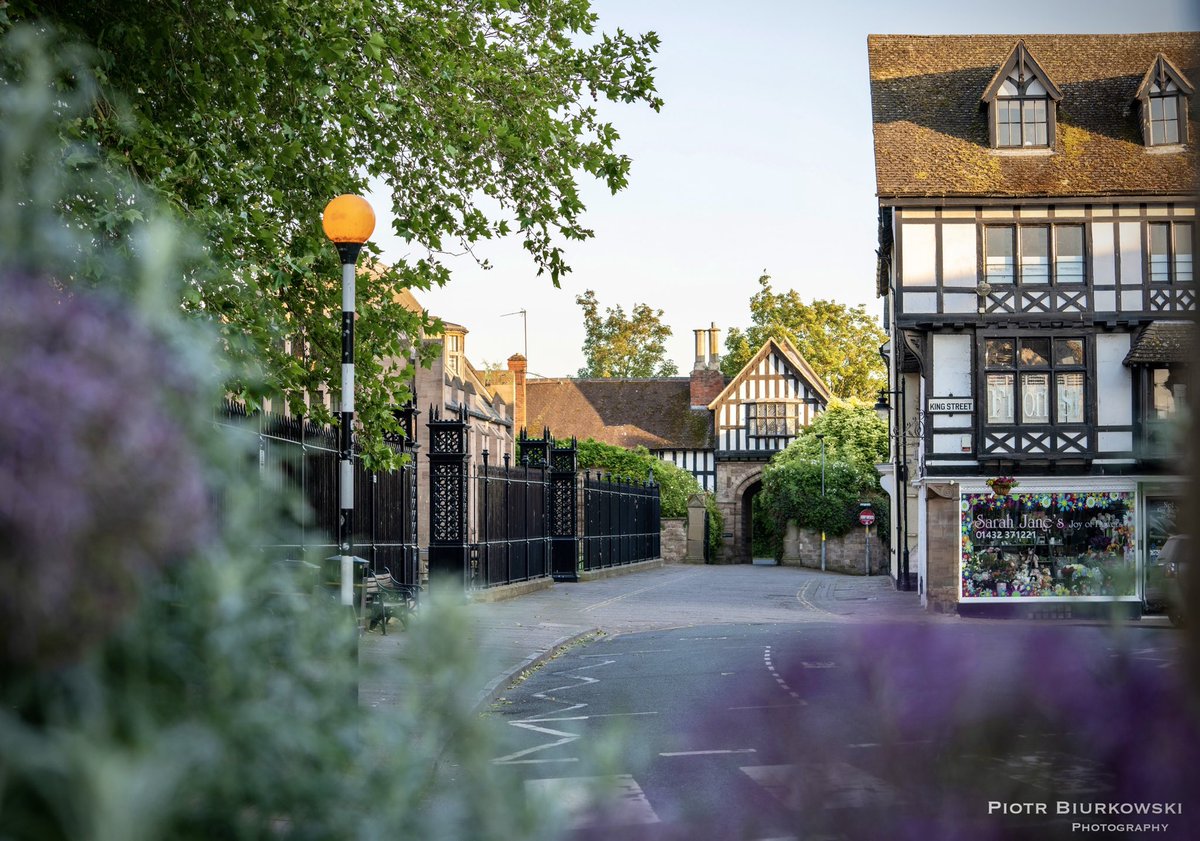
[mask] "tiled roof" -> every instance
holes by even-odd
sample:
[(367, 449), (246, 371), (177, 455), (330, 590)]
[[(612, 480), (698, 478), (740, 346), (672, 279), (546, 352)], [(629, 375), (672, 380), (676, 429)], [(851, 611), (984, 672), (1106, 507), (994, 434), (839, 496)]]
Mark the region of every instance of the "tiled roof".
[(652, 449), (707, 449), (713, 446), (711, 412), (691, 409), (689, 378), (653, 378), (649, 379), (529, 379), (526, 385), (527, 425), (532, 433), (539, 434), (544, 426), (557, 438), (575, 436), (581, 439), (590, 438), (606, 443), (630, 448), (640, 445)]
[[(872, 35), (868, 39), (877, 184), (879, 197), (1161, 195), (1192, 194), (1196, 184), (1197, 102), (1191, 98), (1190, 144), (1186, 152), (1149, 151), (1142, 140), (1135, 92), (1160, 52), (1194, 82), (1200, 77), (1200, 33), (1156, 33), (1127, 35), (996, 35), (948, 36)], [(987, 109), (980, 98), (997, 71), (1021, 39), (1043, 69), (1064, 93), (1058, 105), (1056, 149), (1050, 156), (993, 151), (989, 145)]]
[(1125, 365), (1152, 364), (1190, 363), (1195, 360), (1196, 344), (1196, 327), (1189, 321), (1156, 321), (1145, 327), (1135, 339), (1131, 348), (1124, 360)]

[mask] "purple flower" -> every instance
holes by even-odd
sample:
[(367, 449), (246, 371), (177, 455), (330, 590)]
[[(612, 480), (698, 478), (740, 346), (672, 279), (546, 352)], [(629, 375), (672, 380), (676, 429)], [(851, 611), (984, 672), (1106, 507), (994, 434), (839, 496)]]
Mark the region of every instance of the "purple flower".
[(0, 541), (0, 611), (6, 626), (0, 641), (0, 659), (8, 663), (51, 665), (72, 659), (110, 632), (135, 601), (140, 579), (196, 548), (207, 531), (209, 507), (201, 463), (177, 413), (189, 396), (187, 381), (162, 344), (128, 314), (97, 297), (65, 291), (43, 280), (0, 274)]

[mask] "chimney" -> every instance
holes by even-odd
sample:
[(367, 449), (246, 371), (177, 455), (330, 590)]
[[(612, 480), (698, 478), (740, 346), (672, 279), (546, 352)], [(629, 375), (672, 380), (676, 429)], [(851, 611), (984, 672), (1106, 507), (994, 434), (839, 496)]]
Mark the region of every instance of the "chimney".
[(710, 328), (707, 332), (709, 337), (708, 362), (707, 367), (714, 370), (718, 370), (720, 361), (718, 346), (719, 329), (713, 321)]
[(724, 387), (724, 378), (719, 368), (719, 358), (717, 354), (717, 329), (714, 323), (710, 329), (694, 330), (696, 346), (696, 358), (695, 365), (690, 377), (690, 404), (693, 409), (707, 408), (708, 404), (721, 393)]
[(515, 354), (507, 359), (508, 370), (513, 373), (514, 434), (519, 430), (526, 427), (526, 392), (527, 360), (522, 354)]

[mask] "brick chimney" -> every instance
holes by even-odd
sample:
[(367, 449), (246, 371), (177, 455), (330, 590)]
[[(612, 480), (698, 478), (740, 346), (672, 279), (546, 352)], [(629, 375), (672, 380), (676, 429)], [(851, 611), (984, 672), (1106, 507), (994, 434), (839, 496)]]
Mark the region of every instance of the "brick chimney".
[(508, 370), (513, 374), (514, 421), (514, 435), (526, 426), (526, 391), (527, 361), (525, 357), (518, 353), (508, 358), (507, 363)]
[(720, 358), (717, 351), (719, 330), (713, 322), (709, 329), (694, 330), (695, 342), (695, 365), (690, 376), (690, 402), (692, 408), (706, 408), (708, 404), (720, 394), (725, 384), (719, 365)]

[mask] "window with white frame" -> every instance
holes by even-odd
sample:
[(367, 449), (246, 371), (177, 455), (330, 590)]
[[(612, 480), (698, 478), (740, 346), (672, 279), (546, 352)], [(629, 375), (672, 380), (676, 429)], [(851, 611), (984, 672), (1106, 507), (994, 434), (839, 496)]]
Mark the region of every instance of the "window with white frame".
[(1054, 147), (1057, 102), (1062, 98), (1062, 92), (1039, 65), (1022, 40), (1017, 43), (984, 92), (982, 98), (989, 106), (989, 132), (991, 146), (1000, 150), (1036, 150), (1043, 154)]
[(746, 404), (747, 420), (747, 432), (750, 437), (789, 437), (796, 435), (797, 425), (797, 413), (795, 404), (780, 402), (762, 402)]
[(1191, 282), (1193, 277), (1194, 226), (1190, 223), (1155, 222), (1149, 224), (1149, 280), (1154, 283)]
[(1086, 418), (1087, 398), (1085, 340), (1081, 337), (986, 338), (984, 342), (986, 424), (1003, 426), (1084, 424)]
[(1152, 86), (1149, 100), (1150, 146), (1177, 144), (1182, 142), (1183, 133), (1181, 124), (1182, 104), (1178, 87), (1169, 79), (1163, 89), (1156, 84)]
[(1045, 225), (1013, 226), (986, 226), (984, 236), (984, 261), (985, 275), (989, 284), (1008, 284), (1019, 283), (1028, 285), (1065, 284), (1080, 284), (1085, 282), (1084, 235), (1082, 225)]
[(1022, 78), (1015, 69), (1001, 85), (996, 100), (996, 141), (999, 148), (1030, 147), (1047, 147), (1049, 143), (1049, 124), (1051, 104), (1048, 91), (1036, 77), (1030, 76)]

